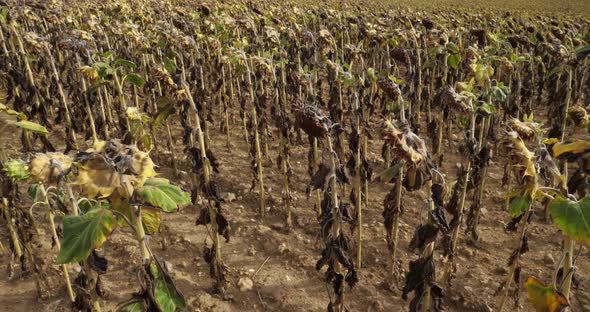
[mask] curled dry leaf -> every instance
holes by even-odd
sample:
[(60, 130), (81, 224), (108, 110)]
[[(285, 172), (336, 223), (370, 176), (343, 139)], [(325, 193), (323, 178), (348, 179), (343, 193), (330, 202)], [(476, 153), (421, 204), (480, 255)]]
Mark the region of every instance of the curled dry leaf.
[(295, 116), (296, 124), (302, 129), (310, 136), (316, 138), (323, 138), (328, 134), (329, 126), (331, 123), (327, 118), (322, 116), (319, 110), (314, 107), (305, 104), (298, 100), (293, 106), (293, 111), (295, 112)]
[(527, 182), (526, 188), (531, 190), (526, 194), (532, 194), (536, 188), (537, 178), (537, 174), (534, 162), (535, 157), (534, 153), (530, 152), (516, 131), (511, 131), (506, 134), (511, 143), (510, 148), (511, 148), (510, 153), (512, 157), (512, 161), (513, 165), (520, 175), (516, 175), (518, 179)]
[(527, 122), (521, 121), (515, 118), (510, 118), (506, 123), (508, 127), (517, 133), (522, 139), (528, 140), (532, 139), (541, 131), (540, 124), (531, 121)]
[(392, 100), (398, 100), (402, 93), (400, 88), (398, 84), (394, 83), (393, 81), (388, 78), (382, 78), (377, 81), (378, 85), (388, 97)]
[(403, 159), (412, 164), (417, 165), (423, 162), (427, 157), (425, 144), (419, 137), (410, 131), (407, 127), (402, 130), (388, 119), (384, 123), (384, 128), (382, 132), (383, 137), (392, 147), (392, 156), (396, 159), (400, 160)]
[(578, 105), (578, 106), (571, 107), (568, 111), (568, 116), (569, 120), (573, 123), (576, 128), (586, 128), (588, 125), (590, 118), (586, 110), (582, 107)]
[(73, 159), (70, 157), (61, 153), (53, 152), (43, 153), (35, 154), (30, 163), (30, 174), (35, 182), (47, 184), (57, 183), (62, 174), (67, 173), (73, 163)]
[(442, 91), (439, 95), (437, 101), (438, 105), (438, 109), (443, 109), (447, 107), (454, 111), (457, 111), (461, 113), (469, 113), (473, 112), (473, 106), (470, 101), (468, 97), (457, 93), (453, 87), (448, 84)]

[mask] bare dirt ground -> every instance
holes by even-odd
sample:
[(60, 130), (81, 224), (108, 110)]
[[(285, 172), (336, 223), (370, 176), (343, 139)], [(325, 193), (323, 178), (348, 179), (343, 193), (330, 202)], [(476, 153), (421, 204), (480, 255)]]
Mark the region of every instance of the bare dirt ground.
[[(212, 148), (221, 164), (218, 189), (222, 193), (233, 193), (237, 199), (222, 204), (232, 225), (232, 241), (222, 244), (222, 256), (230, 271), (230, 286), (225, 297), (210, 292), (212, 282), (208, 274), (208, 266), (201, 257), (207, 228), (194, 226), (198, 207), (190, 206), (175, 214), (165, 214), (161, 233), (151, 237), (150, 243), (154, 253), (166, 262), (188, 303), (188, 311), (325, 311), (328, 303), (328, 291), (321, 272), (315, 271), (315, 263), (319, 258), (321, 249), (313, 197), (306, 199), (305, 189), (309, 179), (306, 172), (307, 144), (299, 144), (293, 148), (291, 161), (295, 173), (290, 187), (296, 192), (297, 224), (289, 234), (283, 228), (285, 213), (281, 203), (281, 173), (269, 162), (264, 169), (270, 210), (264, 222), (259, 221), (257, 191), (249, 192), (251, 179), (249, 147), (243, 140), (240, 123), (236, 121), (232, 128), (232, 149), (226, 149), (224, 135), (211, 125)], [(477, 246), (467, 245), (462, 232), (457, 254), (458, 271), (452, 287), (445, 291), (444, 305), (447, 311), (493, 311), (496, 301), (495, 292), (507, 276), (507, 261), (516, 244), (516, 234), (505, 232), (504, 227), (511, 217), (503, 208), (505, 189), (501, 184), (504, 161), (496, 156), (488, 171), (480, 230), (480, 240)], [(408, 311), (408, 303), (401, 299), (403, 274), (399, 277), (398, 290), (391, 291), (383, 284), (387, 276), (388, 253), (382, 216), (383, 198), (392, 186), (381, 182), (371, 182), (369, 206), (363, 209), (363, 266), (360, 272), (360, 282), (353, 290), (346, 288), (346, 305), (349, 311)], [(52, 281), (49, 298), (38, 301), (32, 275), (8, 281), (5, 273), (0, 274), (0, 311), (67, 311), (65, 287), (58, 267), (53, 260), (58, 251), (50, 247), (50, 238), (48, 234), (40, 238), (37, 252), (46, 254), (51, 269), (48, 273)], [(108, 294), (107, 300), (101, 302), (104, 311), (114, 311), (117, 305), (137, 290), (136, 274), (141, 257), (135, 241), (128, 230), (118, 228), (99, 252), (109, 259), (109, 270), (103, 277)], [(523, 256), (522, 280), (529, 276), (535, 276), (546, 282), (550, 281), (561, 256), (562, 235), (553, 225), (541, 220), (542, 208), (538, 205), (529, 232), (530, 251)], [(404, 195), (406, 211), (401, 220), (399, 253), (404, 273), (408, 268), (408, 263), (419, 255), (407, 247), (417, 225), (426, 221), (425, 193), (417, 192)], [(578, 259), (579, 285), (571, 297), (572, 311), (590, 311), (590, 253), (585, 249)], [(458, 152), (458, 138), (462, 136), (458, 134), (444, 140), (445, 157), (443, 171), (449, 180), (455, 179), (455, 165), (462, 159)], [(156, 153), (153, 157), (162, 175), (189, 189), (190, 177), (185, 173), (179, 178), (172, 177), (168, 155)], [(377, 135), (378, 124), (375, 119), (375, 139), (370, 141), (369, 159), (376, 173), (385, 168), (380, 156), (381, 142)], [(260, 268), (251, 290), (240, 291), (236, 284), (241, 275), (251, 275)], [(511, 303), (505, 309), (515, 311), (532, 311), (521, 283), (520, 302), (515, 308)], [(190, 165), (179, 146), (176, 155), (184, 172), (190, 171)], [(270, 139), (268, 160), (275, 160), (279, 142)], [(8, 255), (1, 255), (0, 260), (4, 273), (9, 261)], [(14, 152), (19, 141), (12, 133), (9, 141)], [(8, 247), (6, 228), (0, 228), (0, 237)], [(70, 265), (70, 277), (76, 277), (76, 266)], [(38, 220), (44, 220), (41, 212), (37, 211)], [(57, 141), (60, 134), (55, 133), (51, 139)], [(439, 277), (442, 266), (438, 257)]]

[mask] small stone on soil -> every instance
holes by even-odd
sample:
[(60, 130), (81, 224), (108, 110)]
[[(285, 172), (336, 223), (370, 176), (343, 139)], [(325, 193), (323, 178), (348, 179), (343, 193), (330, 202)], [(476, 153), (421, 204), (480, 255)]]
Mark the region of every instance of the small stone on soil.
[(290, 251), (289, 247), (285, 244), (287, 243), (281, 243), (278, 248), (278, 249), (281, 254), (284, 254)]
[(544, 257), (543, 259), (544, 263), (551, 265), (555, 264), (555, 261), (551, 253), (547, 253)]
[(227, 192), (222, 194), (222, 199), (226, 202), (230, 202), (230, 203), (236, 200), (236, 195), (233, 193)]
[(239, 290), (242, 291), (242, 292), (251, 290), (253, 287), (253, 282), (251, 278), (246, 276), (242, 276), (244, 277), (240, 277), (240, 278), (237, 285), (238, 285)]
[(504, 267), (498, 267), (495, 269), (495, 273), (498, 274), (504, 274), (508, 273), (507, 269)]

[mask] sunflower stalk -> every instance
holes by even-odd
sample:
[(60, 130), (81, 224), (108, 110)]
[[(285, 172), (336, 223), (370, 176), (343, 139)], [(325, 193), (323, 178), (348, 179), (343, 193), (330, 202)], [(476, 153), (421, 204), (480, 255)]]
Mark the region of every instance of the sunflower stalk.
[[(565, 256), (564, 259), (564, 265), (563, 269), (564, 279), (561, 291), (568, 300), (569, 298), (572, 282), (573, 274), (568, 274), (573, 268), (573, 255), (575, 243), (572, 238), (566, 235), (565, 239), (563, 252)], [(568, 112), (572, 96), (572, 88), (573, 70), (571, 66), (568, 66), (568, 74), (566, 95), (564, 113), (564, 118), (562, 122), (561, 129), (561, 140), (563, 143), (565, 136), (565, 130), (567, 122), (567, 112)], [(568, 173), (567, 168), (567, 161), (564, 161), (563, 168), (563, 174), (566, 182)]]
[[(394, 217), (394, 223), (392, 231), (388, 236), (392, 237), (392, 241), (391, 260), (389, 270), (389, 286), (392, 287), (395, 285), (396, 279), (397, 248), (399, 236), (399, 225), (401, 214), (401, 208), (403, 192), (402, 192), (404, 176), (405, 165), (402, 163), (400, 163), (399, 171), (396, 180), (395, 188), (396, 196), (396, 202), (395, 204), (398, 211)], [(405, 114), (403, 105), (403, 101), (401, 96), (398, 97), (398, 102), (400, 109), (400, 121), (405, 123)]]
[(519, 236), (519, 243), (518, 250), (516, 256), (513, 260), (513, 262), (508, 271), (509, 273), (505, 283), (502, 289), (502, 293), (499, 299), (497, 306), (497, 311), (502, 312), (505, 303), (510, 289), (511, 283), (513, 282), (515, 273), (517, 268), (519, 264), (520, 256), (520, 251), (526, 232), (529, 217), (531, 213), (531, 209), (530, 204), (523, 216)]
[[(52, 70), (54, 79), (58, 89), (59, 97), (61, 101), (65, 111), (66, 125), (69, 130), (69, 135), (73, 145), (74, 150), (78, 151), (78, 145), (75, 132), (72, 121), (70, 109), (61, 83), (59, 74), (57, 70), (53, 56), (50, 49), (49, 50), (49, 45), (45, 44), (44, 46), (45, 52), (49, 60)], [(93, 114), (89, 114), (90, 116)]]
[[(51, 207), (48, 196), (47, 192), (43, 184), (39, 184), (39, 191), (41, 196), (40, 201), (45, 206), (50, 225), (53, 240), (58, 251), (58, 253), (61, 248), (60, 239), (57, 233), (55, 224), (54, 220), (55, 216)], [(61, 268), (64, 275), (64, 280), (66, 284), (68, 295), (71, 302), (75, 302), (75, 297), (69, 277), (68, 269), (66, 264), (61, 264)]]
[(251, 75), (250, 65), (246, 62), (247, 71), (246, 73), (252, 107), (253, 132), (254, 136), (255, 154), (256, 152), (255, 158), (257, 170), (257, 176), (259, 184), (259, 210), (262, 220), (265, 216), (265, 196), (264, 191), (263, 170), (263, 166), (260, 141), (258, 129), (258, 120), (257, 116), (255, 98), (252, 80)]
[[(467, 189), (468, 183), (470, 179), (470, 174), (472, 166), (472, 157), (469, 157), (466, 164), (465, 169), (465, 176), (462, 182), (462, 187), (457, 208), (457, 212), (459, 216), (458, 224), (453, 230), (451, 236), (451, 245), (450, 250), (454, 253), (456, 250), (459, 234), (463, 218), (463, 213), (465, 205), (465, 201), (467, 193)], [(443, 279), (446, 283), (450, 283), (453, 273), (453, 262), (448, 258), (443, 270)], [(471, 139), (474, 140), (475, 119), (475, 115), (472, 113), (470, 116), (470, 131)]]
[(2, 214), (4, 218), (9, 232), (15, 258), (19, 259), (23, 256), (22, 249), (12, 216), (11, 216), (8, 202), (7, 198), (3, 197), (2, 200), (3, 205)]

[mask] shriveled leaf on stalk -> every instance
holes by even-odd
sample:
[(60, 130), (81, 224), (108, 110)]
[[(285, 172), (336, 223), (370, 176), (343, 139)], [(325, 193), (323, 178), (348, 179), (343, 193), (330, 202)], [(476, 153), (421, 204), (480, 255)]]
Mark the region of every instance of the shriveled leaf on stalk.
[(321, 162), (318, 168), (311, 179), (310, 184), (312, 186), (312, 190), (323, 189), (326, 183), (327, 179), (328, 176), (330, 172), (330, 168), (325, 164)]
[(517, 133), (522, 138), (526, 140), (534, 138), (536, 134), (541, 132), (541, 124), (531, 121), (521, 121), (515, 118), (510, 118), (506, 123), (508, 127)]
[(101, 247), (108, 237), (117, 226), (117, 220), (111, 211), (103, 208), (90, 210), (87, 214), (79, 216), (65, 216), (63, 222), (63, 238), (61, 244), (61, 248), (57, 260), (60, 264), (84, 261), (94, 249)]
[(18, 121), (8, 121), (8, 124), (16, 126), (28, 131), (41, 135), (45, 135), (49, 134), (49, 131), (43, 126), (37, 123), (25, 120), (22, 120)]
[(532, 182), (536, 179), (536, 171), (534, 163), (534, 153), (530, 152), (516, 131), (512, 131), (507, 133), (508, 137), (512, 143), (512, 147), (511, 154), (519, 159), (517, 165), (524, 168), (524, 176), (519, 178), (529, 177), (533, 177)]
[(573, 123), (576, 128), (585, 128), (588, 126), (590, 117), (589, 116), (586, 110), (582, 107), (578, 105), (577, 106), (571, 107), (568, 111), (568, 117)]
[(13, 181), (23, 181), (27, 179), (31, 176), (29, 169), (29, 164), (23, 160), (17, 159), (10, 159), (5, 161), (3, 165), (2, 170), (7, 177)]
[(417, 150), (411, 146), (417, 144), (412, 144), (413, 142), (409, 140), (409, 131), (401, 131), (398, 127), (388, 120), (384, 121), (384, 129), (382, 133), (383, 138), (390, 144), (392, 145), (392, 154), (395, 158), (400, 159), (404, 159), (413, 164), (419, 164), (426, 159), (425, 149), (424, 151)]
[(439, 232), (439, 227), (436, 225), (431, 223), (427, 223), (417, 227), (412, 238), (410, 242), (409, 247), (413, 249), (418, 249), (422, 250), (425, 246), (435, 240)]
[(391, 77), (389, 78), (382, 78), (377, 81), (378, 83), (379, 88), (383, 90), (384, 94), (386, 94), (390, 99), (395, 101), (396, 100), (401, 96), (402, 92), (399, 86), (396, 82), (394, 82), (395, 77)]
[(296, 125), (306, 132), (310, 136), (316, 138), (321, 138), (325, 137), (328, 133), (329, 127), (333, 123), (327, 118), (322, 116), (321, 112), (313, 106), (306, 105), (300, 101), (298, 101), (293, 104), (293, 110), (295, 114)]
[(468, 96), (461, 94), (457, 93), (453, 87), (448, 84), (444, 89), (437, 94), (435, 109), (442, 110), (446, 107), (450, 108), (451, 110), (456, 111), (463, 113), (469, 113), (473, 111), (473, 106)]
[(553, 219), (554, 224), (568, 237), (590, 248), (590, 198), (588, 195), (577, 202), (558, 196), (551, 201), (548, 207), (550, 213)]
[(540, 281), (534, 277), (530, 277), (524, 282), (527, 292), (528, 298), (535, 309), (536, 312), (557, 312), (562, 311), (566, 307), (570, 305), (566, 297), (552, 286), (546, 286)]
[(159, 178), (151, 178), (146, 181), (142, 187), (137, 189), (136, 192), (138, 199), (142, 202), (161, 209), (166, 212), (175, 212), (178, 208), (179, 205), (183, 205), (190, 204), (191, 202), (190, 194), (181, 190), (179, 187), (171, 184), (167, 179)]
[(406, 274), (405, 279), (405, 284), (402, 291), (402, 298), (407, 299), (409, 293), (413, 291), (423, 291), (426, 285), (434, 282), (435, 270), (435, 265), (432, 256), (422, 257), (409, 263), (409, 270)]
[(157, 101), (157, 105), (158, 109), (153, 118), (153, 124), (158, 127), (162, 127), (167, 119), (170, 115), (175, 113), (176, 109), (173, 102), (169, 98), (165, 97), (160, 97)]

